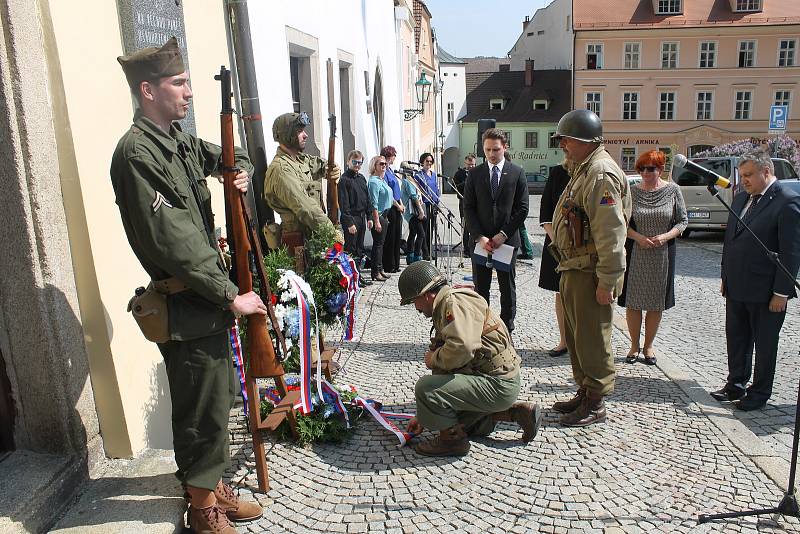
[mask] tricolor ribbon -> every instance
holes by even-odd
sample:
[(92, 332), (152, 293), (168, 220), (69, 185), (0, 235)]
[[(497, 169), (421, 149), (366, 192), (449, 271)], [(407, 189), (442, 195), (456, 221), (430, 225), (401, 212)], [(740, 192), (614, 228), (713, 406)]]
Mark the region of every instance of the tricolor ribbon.
[(347, 297), (344, 309), (342, 324), (343, 328), (343, 340), (351, 340), (353, 337), (358, 297), (360, 291), (359, 280), (360, 274), (355, 262), (347, 253), (338, 251), (333, 247), (326, 251), (325, 258), (328, 262), (336, 266), (342, 275), (347, 281), (346, 293)]
[[(298, 345), (300, 353), (300, 389), (301, 393), (299, 406), (302, 414), (309, 414), (313, 408), (311, 388), (312, 347), (316, 346), (321, 359), (316, 332), (318, 332), (318, 324), (316, 329), (311, 328), (311, 308), (314, 304), (313, 294), (309, 285), (294, 272), (288, 271), (286, 275), (296, 294), (300, 316)], [(317, 391), (321, 394), (322, 388), (321, 364), (316, 366), (317, 376)]]
[[(375, 408), (372, 403), (359, 396), (352, 400), (354, 404), (367, 410), (379, 424), (397, 436), (400, 442), (400, 447), (404, 446), (413, 436), (413, 435), (407, 432), (400, 430), (395, 424), (388, 420), (386, 416)], [(398, 416), (401, 414), (392, 414)]]
[(248, 415), (248, 395), (247, 391), (243, 359), (243, 352), (238, 327), (238, 320), (236, 320), (232, 328), (229, 329), (229, 338), (233, 355), (233, 362), (239, 378), (244, 407), (244, 414)]

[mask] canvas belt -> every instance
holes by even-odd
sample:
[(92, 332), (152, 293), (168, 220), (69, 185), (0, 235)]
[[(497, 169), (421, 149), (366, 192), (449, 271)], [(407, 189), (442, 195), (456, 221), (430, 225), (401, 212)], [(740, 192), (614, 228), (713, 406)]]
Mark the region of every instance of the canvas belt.
[(151, 281), (153, 288), (159, 293), (166, 295), (172, 295), (190, 289), (184, 282), (175, 277), (156, 281), (155, 280)]
[(590, 243), (585, 246), (563, 250), (559, 250), (560, 254), (566, 259), (570, 259), (578, 257), (587, 255), (596, 254), (597, 251), (594, 243)]

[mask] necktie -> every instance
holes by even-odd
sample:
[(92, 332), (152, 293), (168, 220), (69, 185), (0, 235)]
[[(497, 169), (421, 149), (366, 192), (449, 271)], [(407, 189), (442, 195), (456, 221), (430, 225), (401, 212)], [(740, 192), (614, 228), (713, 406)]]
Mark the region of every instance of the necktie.
[(748, 224), (752, 216), (755, 208), (759, 201), (762, 196), (761, 194), (757, 194), (751, 196), (751, 203), (742, 217), (742, 222), (738, 222), (736, 230), (737, 233), (741, 232), (744, 228), (743, 223)]
[(493, 166), (492, 173), (491, 181), (490, 186), (491, 184), (491, 190), (492, 198), (495, 199), (497, 191), (499, 187), (499, 170), (497, 166)]

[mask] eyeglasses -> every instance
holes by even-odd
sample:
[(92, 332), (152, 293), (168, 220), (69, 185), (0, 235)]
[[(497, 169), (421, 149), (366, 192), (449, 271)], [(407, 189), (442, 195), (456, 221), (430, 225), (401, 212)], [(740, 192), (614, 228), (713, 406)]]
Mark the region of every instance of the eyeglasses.
[(388, 164), (385, 162), (378, 162), (377, 166), (384, 167)]
[(645, 166), (640, 168), (639, 172), (647, 171), (648, 172), (654, 172), (659, 168), (655, 166)]
[(359, 166), (363, 164), (363, 160), (351, 160), (351, 164), (354, 166)]

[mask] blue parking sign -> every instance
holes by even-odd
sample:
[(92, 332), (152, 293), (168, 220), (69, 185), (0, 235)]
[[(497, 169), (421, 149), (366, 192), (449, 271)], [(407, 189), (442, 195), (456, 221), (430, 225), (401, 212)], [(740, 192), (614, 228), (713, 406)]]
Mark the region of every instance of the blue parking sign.
[(774, 105), (770, 107), (769, 128), (770, 133), (780, 133), (785, 132), (788, 115), (788, 106), (782, 105)]

